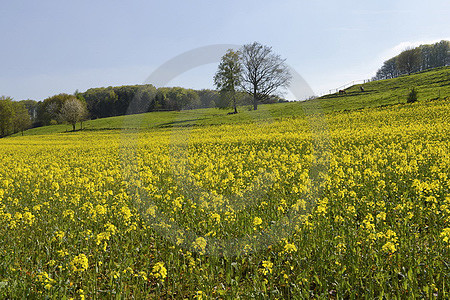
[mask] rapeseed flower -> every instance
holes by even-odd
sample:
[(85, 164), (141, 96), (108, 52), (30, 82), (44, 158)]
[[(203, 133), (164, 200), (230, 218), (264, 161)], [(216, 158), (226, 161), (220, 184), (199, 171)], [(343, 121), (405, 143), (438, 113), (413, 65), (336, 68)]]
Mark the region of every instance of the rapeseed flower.
[(164, 262), (159, 262), (155, 264), (152, 269), (152, 275), (156, 278), (162, 280), (166, 278), (167, 274), (167, 270), (164, 265)]
[(73, 271), (78, 272), (82, 272), (87, 270), (88, 268), (88, 259), (86, 255), (84, 254), (79, 254), (79, 255), (74, 257), (71, 262), (70, 264), (72, 268)]

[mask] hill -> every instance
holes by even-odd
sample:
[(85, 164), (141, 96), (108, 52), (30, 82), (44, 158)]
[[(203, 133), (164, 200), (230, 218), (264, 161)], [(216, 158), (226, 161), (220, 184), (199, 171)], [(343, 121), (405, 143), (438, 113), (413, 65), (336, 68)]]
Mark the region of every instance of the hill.
[[(227, 111), (214, 108), (163, 112), (153, 112), (137, 115), (131, 115), (105, 118), (87, 121), (83, 125), (84, 129), (93, 131), (106, 130), (119, 130), (127, 128), (137, 128), (145, 130), (158, 128), (190, 126), (215, 125), (233, 123), (243, 123), (255, 121), (267, 121), (284, 118), (288, 118), (319, 113), (326, 113), (401, 104), (406, 102), (406, 98), (412, 87), (418, 91), (418, 100), (423, 101), (450, 97), (450, 67), (446, 66), (410, 75), (402, 76), (392, 79), (381, 80), (352, 86), (346, 89), (346, 94), (341, 95), (337, 93), (302, 102), (293, 102), (276, 104), (260, 105), (257, 111), (250, 110), (246, 107), (240, 107), (238, 115), (227, 115)], [(70, 125), (54, 125), (27, 130), (24, 135), (35, 135), (61, 133), (70, 130)], [(359, 89), (364, 86), (364, 93)]]

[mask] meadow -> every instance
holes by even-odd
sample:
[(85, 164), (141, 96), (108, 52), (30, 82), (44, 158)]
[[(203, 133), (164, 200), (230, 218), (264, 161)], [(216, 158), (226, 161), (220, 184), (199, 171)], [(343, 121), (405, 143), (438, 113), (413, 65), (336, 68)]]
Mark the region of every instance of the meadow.
[[(247, 121), (189, 126), (153, 126), (140, 130), (148, 115), (126, 116), (117, 130), (90, 130), (68, 133), (39, 134), (0, 140), (0, 271), (0, 298), (94, 299), (98, 298), (279, 299), (317, 298), (449, 298), (450, 216), (450, 101), (445, 99), (422, 100), (416, 103), (349, 111), (262, 118), (247, 113)], [(201, 109), (195, 118), (201, 119)]]
[[(242, 123), (251, 123), (257, 121), (273, 121), (287, 118), (312, 115), (317, 113), (326, 114), (354, 110), (401, 104), (406, 102), (406, 98), (413, 86), (418, 93), (418, 101), (424, 101), (435, 99), (450, 98), (450, 66), (423, 71), (407, 76), (401, 76), (393, 79), (376, 81), (355, 85), (346, 89), (347, 94), (343, 95), (335, 93), (307, 101), (260, 105), (257, 111), (253, 111), (251, 107), (239, 106), (239, 114), (233, 115), (227, 115), (228, 110), (222, 110), (215, 108), (175, 111), (162, 111), (143, 114), (138, 117), (134, 115), (129, 115), (89, 120), (83, 123), (84, 130), (95, 131), (130, 129), (148, 130), (164, 128), (195, 126), (220, 125)], [(66, 124), (57, 125), (34, 128), (24, 132), (25, 135), (35, 135), (63, 133), (73, 129)], [(360, 91), (360, 86), (364, 87), (365, 91)], [(77, 129), (81, 128), (78, 123)], [(16, 136), (22, 135), (19, 132)]]

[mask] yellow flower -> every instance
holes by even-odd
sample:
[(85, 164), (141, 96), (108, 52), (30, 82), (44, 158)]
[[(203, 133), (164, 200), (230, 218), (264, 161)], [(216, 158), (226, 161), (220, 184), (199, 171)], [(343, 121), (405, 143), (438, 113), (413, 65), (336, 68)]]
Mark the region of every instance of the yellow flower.
[(111, 233), (109, 232), (102, 232), (98, 234), (97, 233), (96, 240), (96, 244), (99, 245), (104, 241), (108, 241), (110, 239)]
[(57, 263), (56, 262), (55, 260), (50, 260), (47, 264), (52, 267), (53, 266)]
[(272, 273), (273, 265), (274, 264), (270, 261), (262, 261), (262, 269), (259, 270), (264, 274), (262, 275), (267, 275), (268, 273)]
[(44, 282), (49, 279), (49, 277), (48, 273), (44, 271), (45, 272), (40, 272), (37, 276), (38, 281), (43, 282)]
[(71, 220), (74, 220), (74, 216), (75, 212), (73, 210), (69, 209), (64, 211), (63, 212), (63, 217), (67, 217)]
[(199, 254), (203, 254), (206, 248), (207, 243), (206, 239), (202, 237), (198, 237), (194, 243), (193, 244), (194, 249), (195, 249), (201, 253)]
[(220, 215), (216, 213), (214, 213), (211, 215), (211, 219), (215, 221), (216, 223), (220, 223)]
[(55, 251), (57, 252), (59, 256), (64, 257), (68, 255), (68, 252), (67, 251), (63, 249), (64, 250), (59, 250)]
[(164, 265), (164, 262), (159, 262), (154, 265), (152, 270), (152, 274), (155, 278), (163, 280), (167, 275), (167, 270)]
[(129, 221), (129, 219), (130, 219), (132, 215), (131, 211), (128, 206), (124, 206), (121, 208), (121, 212), (123, 217), (125, 221)]
[(78, 272), (82, 272), (88, 269), (88, 259), (86, 255), (84, 254), (79, 254), (79, 255), (74, 257), (70, 264), (72, 268), (73, 271)]
[(253, 221), (253, 225), (256, 226), (260, 225), (261, 223), (262, 225), (262, 219), (259, 217), (255, 217)]
[(81, 300), (84, 300), (85, 298), (84, 291), (81, 289), (79, 289), (78, 292), (79, 295)]
[(389, 229), (388, 231), (387, 229), (386, 235), (385, 233), (386, 238), (395, 243), (397, 242), (398, 238), (397, 239), (397, 234), (393, 231)]
[(386, 219), (386, 214), (385, 212), (381, 212), (377, 215), (377, 219), (380, 220), (385, 221)]
[(28, 212), (24, 212), (23, 217), (23, 222), (28, 225), (32, 225), (35, 219), (35, 217), (32, 213)]
[(202, 300), (204, 295), (203, 291), (197, 291), (195, 297), (194, 295), (194, 299), (201, 300)]
[(56, 233), (55, 231), (55, 236), (54, 240), (57, 240), (62, 241), (63, 237), (64, 239), (65, 233), (66, 232), (61, 231), (57, 231)]
[(101, 215), (105, 215), (107, 211), (106, 207), (102, 205), (98, 204), (100, 205), (97, 205), (95, 209), (97, 214)]
[(443, 230), (440, 234), (440, 235), (443, 239), (444, 242), (449, 243), (450, 243), (450, 227), (444, 229)]
[(147, 276), (146, 272), (142, 271), (138, 272), (136, 275), (135, 273), (136, 278), (137, 276), (141, 277), (144, 281), (147, 281)]
[(342, 216), (338, 215), (337, 214), (334, 220), (336, 223), (340, 223), (344, 222), (344, 218)]
[(337, 248), (339, 253), (344, 253), (346, 250), (346, 246), (345, 244), (340, 242), (339, 244), (338, 242)]
[(284, 251), (287, 253), (297, 252), (297, 248), (294, 244), (288, 243), (286, 243), (284, 247)]
[(383, 251), (388, 253), (391, 254), (397, 251), (396, 246), (393, 242), (389, 241), (385, 243), (382, 247), (382, 249)]
[(108, 222), (108, 223), (103, 226), (106, 228), (106, 231), (111, 233), (111, 235), (117, 234), (116, 233), (117, 231), (116, 226)]

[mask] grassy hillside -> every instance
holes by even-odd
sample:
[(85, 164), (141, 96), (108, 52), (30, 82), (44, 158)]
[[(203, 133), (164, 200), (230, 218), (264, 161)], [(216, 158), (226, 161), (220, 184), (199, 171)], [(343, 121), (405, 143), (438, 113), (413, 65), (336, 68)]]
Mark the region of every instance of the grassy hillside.
[[(405, 103), (409, 91), (414, 87), (418, 92), (418, 100), (425, 100), (450, 97), (450, 67), (443, 67), (409, 75), (403, 76), (393, 79), (382, 80), (361, 84), (355, 85), (345, 90), (347, 94), (344, 95), (334, 94), (323, 96), (315, 101), (321, 102), (323, 110), (330, 110), (355, 109), (401, 103)], [(364, 92), (359, 91), (362, 85), (364, 88)]]
[[(265, 105), (260, 105), (257, 111), (253, 111), (246, 107), (241, 107), (238, 115), (227, 115), (227, 111), (213, 108), (190, 110), (175, 112), (153, 112), (145, 114), (114, 117), (88, 121), (84, 123), (85, 130), (115, 130), (127, 128), (151, 129), (158, 128), (203, 125), (212, 125), (236, 123), (243, 123), (262, 120), (268, 121), (283, 118), (299, 116), (306, 114), (327, 113), (339, 111), (392, 105), (406, 102), (406, 98), (411, 88), (415, 87), (418, 92), (419, 101), (450, 97), (450, 67), (443, 67), (407, 76), (386, 80), (382, 80), (363, 84), (365, 91), (361, 93), (359, 84), (346, 89), (346, 95), (333, 94), (324, 96), (310, 101)], [(71, 130), (71, 125), (56, 125), (32, 129), (25, 132), (26, 135), (34, 135), (60, 133)]]

